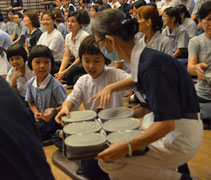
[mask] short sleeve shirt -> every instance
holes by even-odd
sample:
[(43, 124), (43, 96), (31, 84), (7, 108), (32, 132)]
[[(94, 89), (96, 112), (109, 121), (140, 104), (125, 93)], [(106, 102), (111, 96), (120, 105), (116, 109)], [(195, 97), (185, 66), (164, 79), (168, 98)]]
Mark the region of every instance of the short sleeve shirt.
[(35, 46), (39, 39), (42, 34), (42, 32), (40, 29), (36, 29), (30, 34), (27, 32), (26, 31), (25, 38), (28, 43), (29, 53), (31, 49), (34, 45)]
[(7, 21), (7, 25), (6, 23), (7, 27), (6, 32), (10, 35), (12, 35), (16, 26), (16, 23), (14, 22), (9, 21), (8, 23)]
[(9, 35), (5, 32), (2, 30), (0, 30), (0, 47), (1, 47), (7, 50), (9, 46), (13, 44), (13, 42)]
[[(131, 61), (137, 61), (138, 59), (139, 64), (137, 68), (137, 89), (139, 94), (142, 98), (141, 104), (148, 108), (150, 111), (154, 113), (154, 121), (159, 121), (180, 119), (184, 113), (199, 112), (199, 106), (196, 93), (194, 88), (192, 79), (184, 67), (171, 56), (155, 50), (149, 48), (145, 48), (139, 56), (137, 54), (136, 58), (131, 59)], [(136, 52), (133, 50), (132, 55)]]
[(189, 18), (185, 18), (184, 22), (183, 23), (184, 26), (188, 34), (189, 38), (191, 38), (195, 36), (196, 36), (197, 31), (197, 27), (195, 22), (191, 19)]
[(70, 32), (70, 33), (66, 35), (65, 41), (65, 45), (67, 45), (75, 57), (76, 58), (78, 57), (78, 53), (79, 47), (81, 43), (84, 39), (86, 37), (89, 35), (88, 33), (82, 30), (79, 30), (79, 31), (76, 36), (75, 38), (75, 42), (72, 41), (72, 32)]
[(49, 74), (46, 78), (41, 84), (39, 88), (37, 85), (37, 81), (36, 76), (30, 79), (27, 84), (27, 89), (25, 99), (28, 102), (33, 102), (36, 106), (40, 113), (41, 112), (42, 113), (46, 110), (44, 109), (55, 107), (53, 108), (60, 106), (66, 98), (66, 93), (62, 85), (59, 80), (55, 78), (51, 75)]

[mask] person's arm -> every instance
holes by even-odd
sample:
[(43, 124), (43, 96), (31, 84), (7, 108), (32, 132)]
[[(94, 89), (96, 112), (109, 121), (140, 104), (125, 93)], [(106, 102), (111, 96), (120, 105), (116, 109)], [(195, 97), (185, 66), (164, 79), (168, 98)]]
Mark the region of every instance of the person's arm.
[(176, 58), (182, 54), (184, 50), (185, 52), (186, 48), (178, 48), (173, 54), (174, 57)]
[(14, 42), (14, 44), (20, 41), (21, 38), (19, 36)]
[(70, 56), (71, 53), (69, 48), (66, 44), (65, 46), (65, 50), (64, 57), (63, 57), (61, 65), (59, 71), (60, 72), (64, 71), (68, 64), (69, 64)]
[(62, 108), (61, 109), (55, 118), (55, 120), (57, 123), (62, 125), (62, 119), (61, 121), (62, 116), (63, 116), (67, 115), (65, 116), (70, 117), (70, 112), (74, 107), (74, 105), (71, 101), (67, 100), (63, 102), (65, 103), (62, 104)]
[(30, 108), (34, 115), (35, 120), (37, 121), (41, 121), (42, 119), (42, 113), (38, 111), (37, 107), (36, 106), (33, 102), (28, 102), (28, 104)]
[(100, 105), (96, 108), (102, 108), (104, 109), (109, 102), (110, 101), (110, 97), (111, 93), (117, 91), (121, 91), (131, 89), (136, 87), (136, 85), (133, 81), (131, 77), (130, 78), (124, 79), (122, 80), (108, 85), (101, 91), (99, 93), (93, 97), (92, 96), (92, 100), (96, 101), (99, 100), (100, 100)]
[(42, 116), (42, 120), (44, 120), (46, 122), (50, 122), (53, 115), (55, 115), (60, 111), (62, 106), (60, 106), (53, 108), (49, 108), (45, 109), (45, 110)]
[[(147, 129), (139, 135), (134, 138), (131, 140), (130, 141), (131, 147), (133, 151), (144, 147), (160, 139), (175, 129), (175, 124), (174, 120), (166, 120), (168, 121), (155, 122)], [(112, 161), (114, 161), (123, 158), (129, 153), (128, 142), (123, 142), (121, 143), (113, 144), (108, 147), (108, 148), (97, 155), (96, 159), (102, 159), (107, 162)]]
[(13, 41), (15, 39), (15, 35), (13, 34), (10, 36)]
[(188, 60), (188, 65), (187, 69), (190, 75), (197, 75), (199, 79), (204, 80), (204, 72), (203, 68), (207, 68), (208, 66), (208, 64), (204, 63), (198, 63), (198, 60), (196, 56), (191, 56)]

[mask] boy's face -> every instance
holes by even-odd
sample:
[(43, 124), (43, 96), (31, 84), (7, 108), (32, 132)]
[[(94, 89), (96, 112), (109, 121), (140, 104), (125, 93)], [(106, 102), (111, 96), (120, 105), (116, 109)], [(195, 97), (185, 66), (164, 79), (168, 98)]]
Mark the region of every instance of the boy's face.
[(12, 11), (8, 12), (8, 17), (12, 22), (13, 20), (13, 16), (14, 16), (12, 12), (10, 12)]
[(34, 58), (32, 61), (32, 68), (34, 72), (38, 79), (40, 79), (44, 80), (44, 79), (48, 74), (49, 72), (50, 74), (51, 68), (51, 62), (49, 58), (45, 57), (36, 57), (38, 58)]
[(90, 16), (95, 18), (97, 15), (97, 13), (94, 8), (90, 8)]
[(104, 57), (100, 54), (96, 55), (91, 55), (85, 54), (83, 55), (82, 56), (82, 64), (86, 72), (94, 79), (100, 76), (104, 70), (105, 62), (105, 61)]
[(24, 58), (23, 60), (22, 56), (13, 56), (9, 58), (9, 61), (11, 65), (12, 65), (15, 70), (15, 71), (20, 70), (23, 68), (24, 68), (25, 63), (24, 62)]
[(14, 22), (18, 24), (20, 24), (22, 20), (21, 17), (20, 19), (18, 15), (14, 15)]

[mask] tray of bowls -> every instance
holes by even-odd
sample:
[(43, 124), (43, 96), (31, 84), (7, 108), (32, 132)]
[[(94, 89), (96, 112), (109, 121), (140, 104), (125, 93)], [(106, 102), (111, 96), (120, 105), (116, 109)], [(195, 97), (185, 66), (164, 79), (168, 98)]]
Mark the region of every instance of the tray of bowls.
[[(107, 148), (111, 144), (130, 140), (142, 132), (139, 129), (141, 124), (139, 120), (132, 117), (133, 115), (133, 110), (129, 108), (123, 107), (118, 108), (112, 108), (101, 110), (98, 114), (94, 111), (88, 110), (78, 111), (74, 111), (70, 112), (70, 118), (63, 116), (62, 120), (65, 125), (63, 129), (63, 153), (68, 159), (75, 160), (92, 159), (100, 152)], [(143, 153), (144, 150), (142, 149), (139, 154)]]

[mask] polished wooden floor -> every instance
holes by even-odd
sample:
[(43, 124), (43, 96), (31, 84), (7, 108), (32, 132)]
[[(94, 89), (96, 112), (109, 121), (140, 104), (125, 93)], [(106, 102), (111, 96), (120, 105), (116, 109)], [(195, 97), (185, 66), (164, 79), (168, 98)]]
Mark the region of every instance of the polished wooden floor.
[[(211, 130), (204, 130), (204, 134), (202, 143), (198, 152), (194, 158), (188, 163), (191, 171), (191, 175), (201, 180), (211, 180)], [(55, 166), (54, 165), (51, 160), (52, 153), (57, 150), (55, 146), (53, 145), (45, 147), (44, 148), (44, 149), (48, 163), (50, 164), (53, 174), (56, 180), (71, 180), (71, 178), (69, 177), (63, 172)]]

